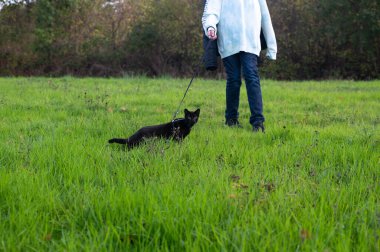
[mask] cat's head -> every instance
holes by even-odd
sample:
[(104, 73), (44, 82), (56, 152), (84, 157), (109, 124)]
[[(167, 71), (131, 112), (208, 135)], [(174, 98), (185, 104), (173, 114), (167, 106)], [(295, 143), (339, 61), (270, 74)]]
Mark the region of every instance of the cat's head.
[(200, 109), (195, 110), (197, 111), (192, 112), (186, 109), (184, 109), (185, 118), (191, 126), (192, 126), (197, 123), (199, 117), (200, 111)]

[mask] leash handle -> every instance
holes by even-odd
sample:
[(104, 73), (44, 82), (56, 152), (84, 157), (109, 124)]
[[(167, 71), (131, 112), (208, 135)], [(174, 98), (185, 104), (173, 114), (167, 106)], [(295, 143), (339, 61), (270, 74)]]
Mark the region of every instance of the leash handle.
[[(200, 69), (200, 65), (198, 65), (197, 69), (194, 73), (187, 88), (181, 101), (177, 109), (173, 115), (173, 117), (172, 121), (174, 121), (176, 117), (179, 112), (179, 110), (187, 94), (189, 89), (192, 84), (194, 79), (199, 73)], [(210, 38), (205, 49), (207, 51), (209, 48), (211, 44), (212, 40)], [(205, 55), (203, 55), (200, 59), (201, 63), (203, 62)]]

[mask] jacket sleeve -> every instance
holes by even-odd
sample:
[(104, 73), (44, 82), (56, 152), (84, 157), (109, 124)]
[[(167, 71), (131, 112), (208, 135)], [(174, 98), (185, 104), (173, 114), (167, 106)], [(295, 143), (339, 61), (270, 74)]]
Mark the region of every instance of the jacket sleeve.
[(261, 21), (262, 29), (267, 45), (267, 50), (266, 57), (267, 57), (272, 60), (276, 60), (277, 48), (276, 38), (275, 35), (268, 7), (266, 1), (267, 0), (259, 0), (261, 12)]
[(217, 32), (217, 25), (219, 22), (221, 8), (222, 0), (206, 0), (205, 6), (202, 18), (202, 23), (205, 34), (207, 35), (207, 30), (209, 27), (213, 27)]

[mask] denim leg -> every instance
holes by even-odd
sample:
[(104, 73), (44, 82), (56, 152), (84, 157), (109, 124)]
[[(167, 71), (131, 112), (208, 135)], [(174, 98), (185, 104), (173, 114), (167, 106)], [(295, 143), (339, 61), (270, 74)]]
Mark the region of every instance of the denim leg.
[(263, 107), (262, 96), (257, 64), (258, 56), (250, 53), (242, 52), (241, 51), (240, 55), (243, 72), (244, 77), (246, 86), (249, 105), (251, 113), (250, 122), (253, 125), (257, 125), (265, 121), (263, 114)]
[(223, 60), (224, 65), (227, 77), (226, 92), (226, 107), (225, 116), (226, 120), (233, 119), (237, 119), (239, 115), (238, 110), (239, 106), (240, 88), (242, 83), (241, 80), (241, 66), (240, 57), (239, 53), (225, 58)]

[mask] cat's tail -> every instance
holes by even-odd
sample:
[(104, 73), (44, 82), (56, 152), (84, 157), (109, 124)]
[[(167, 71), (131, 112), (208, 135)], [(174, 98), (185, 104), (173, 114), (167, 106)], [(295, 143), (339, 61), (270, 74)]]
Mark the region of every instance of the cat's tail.
[(108, 140), (108, 143), (113, 144), (111, 143), (126, 144), (128, 143), (128, 140), (126, 139), (117, 138), (113, 138), (113, 139)]

